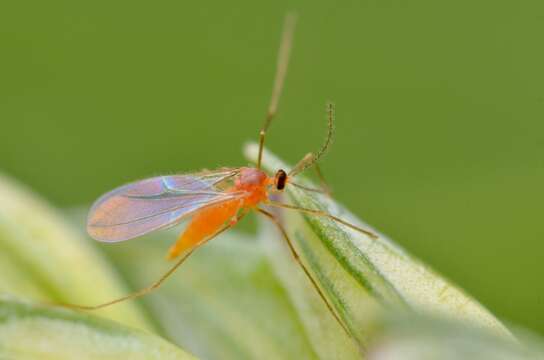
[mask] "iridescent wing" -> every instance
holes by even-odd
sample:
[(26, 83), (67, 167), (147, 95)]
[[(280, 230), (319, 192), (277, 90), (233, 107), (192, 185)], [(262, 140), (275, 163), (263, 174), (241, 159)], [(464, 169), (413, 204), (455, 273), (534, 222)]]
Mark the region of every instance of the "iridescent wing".
[(148, 233), (152, 231), (175, 225), (188, 216), (205, 207), (242, 197), (246, 193), (224, 191), (224, 186), (240, 172), (237, 168), (191, 174), (164, 176), (156, 177), (124, 185), (104, 195), (94, 203), (89, 213), (87, 224), (87, 231), (96, 240), (108, 242), (116, 242), (131, 239)]

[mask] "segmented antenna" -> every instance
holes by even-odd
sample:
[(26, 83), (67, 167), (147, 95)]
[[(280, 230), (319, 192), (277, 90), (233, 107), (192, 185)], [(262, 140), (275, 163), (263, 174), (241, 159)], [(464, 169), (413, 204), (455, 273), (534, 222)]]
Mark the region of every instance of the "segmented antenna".
[(294, 176), (299, 173), (309, 168), (315, 164), (328, 150), (332, 142), (333, 137), (334, 133), (335, 111), (335, 105), (330, 102), (327, 105), (327, 119), (328, 121), (327, 136), (323, 144), (317, 154), (311, 153), (307, 154), (302, 160), (300, 160), (290, 172), (287, 176)]

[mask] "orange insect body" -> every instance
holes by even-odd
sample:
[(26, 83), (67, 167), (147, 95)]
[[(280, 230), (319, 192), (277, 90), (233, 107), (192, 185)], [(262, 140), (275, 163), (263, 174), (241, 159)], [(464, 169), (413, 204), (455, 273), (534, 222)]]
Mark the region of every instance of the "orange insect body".
[(187, 250), (193, 248), (214, 234), (226, 223), (230, 221), (232, 226), (236, 222), (237, 216), (240, 211), (252, 208), (268, 198), (267, 189), (267, 185), (274, 183), (274, 179), (269, 177), (261, 170), (254, 168), (241, 168), (235, 183), (227, 192), (244, 192), (248, 194), (240, 199), (235, 199), (207, 207), (201, 210), (194, 215), (186, 229), (170, 249), (167, 258), (172, 259), (183, 253)]

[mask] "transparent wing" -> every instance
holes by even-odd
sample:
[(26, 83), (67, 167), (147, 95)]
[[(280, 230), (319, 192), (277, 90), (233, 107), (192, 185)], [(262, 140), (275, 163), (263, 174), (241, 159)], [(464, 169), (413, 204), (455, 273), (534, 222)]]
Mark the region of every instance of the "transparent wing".
[(204, 207), (235, 199), (244, 196), (244, 192), (229, 192), (222, 189), (229, 180), (239, 173), (239, 169), (223, 169), (202, 173), (154, 177), (122, 186), (104, 195), (94, 203), (89, 213), (87, 224), (88, 233), (96, 240), (108, 242), (116, 242), (131, 239), (148, 233), (152, 231), (177, 224), (184, 218)]

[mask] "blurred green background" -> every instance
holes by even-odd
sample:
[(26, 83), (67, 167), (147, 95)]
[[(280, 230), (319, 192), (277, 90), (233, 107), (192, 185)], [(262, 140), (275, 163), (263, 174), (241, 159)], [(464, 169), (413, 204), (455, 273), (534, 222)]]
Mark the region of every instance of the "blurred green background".
[(246, 164), (241, 154), (242, 143), (255, 140), (269, 100), (283, 16), (290, 9), (298, 10), (299, 18), (294, 51), (277, 121), (272, 126), (267, 146), (292, 163), (319, 146), (325, 133), (325, 100), (337, 103), (336, 141), (322, 165), (338, 200), (476, 297), (496, 315), (544, 333), (543, 229), (544, 185), (544, 4), (540, 1), (320, 1), (266, 2), (244, 1), (40, 1), (2, 2), (0, 11), (0, 169), (21, 180), (62, 208), (89, 204), (102, 193), (125, 182), (158, 174)]

